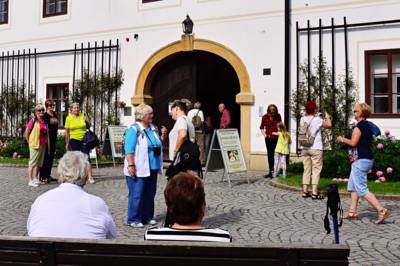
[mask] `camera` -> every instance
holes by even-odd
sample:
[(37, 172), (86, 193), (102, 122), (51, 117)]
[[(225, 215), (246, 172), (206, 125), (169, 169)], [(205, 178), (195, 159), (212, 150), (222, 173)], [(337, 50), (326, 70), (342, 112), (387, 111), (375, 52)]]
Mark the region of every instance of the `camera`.
[(154, 155), (157, 157), (161, 155), (161, 148), (156, 146), (154, 146), (153, 149)]

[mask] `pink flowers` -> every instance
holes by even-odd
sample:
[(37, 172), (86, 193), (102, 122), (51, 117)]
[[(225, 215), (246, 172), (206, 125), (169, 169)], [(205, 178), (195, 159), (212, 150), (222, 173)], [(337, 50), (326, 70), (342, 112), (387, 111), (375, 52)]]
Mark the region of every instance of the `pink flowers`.
[(385, 146), (381, 143), (378, 143), (376, 146), (376, 147), (378, 150), (382, 150), (384, 147)]
[(393, 168), (389, 167), (386, 169), (386, 173), (391, 174), (393, 172)]
[(379, 177), (383, 176), (383, 172), (381, 171), (377, 171), (376, 174), (377, 177)]
[(381, 178), (380, 176), (378, 180), (382, 183), (386, 181), (386, 178), (383, 176), (381, 176)]

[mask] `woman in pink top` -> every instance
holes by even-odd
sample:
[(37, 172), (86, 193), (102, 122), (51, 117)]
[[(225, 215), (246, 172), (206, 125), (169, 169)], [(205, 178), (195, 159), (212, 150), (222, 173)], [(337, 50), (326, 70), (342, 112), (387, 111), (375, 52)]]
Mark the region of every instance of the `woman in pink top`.
[(39, 171), (40, 167), (43, 165), (45, 149), (47, 141), (47, 135), (48, 129), (43, 117), (45, 110), (44, 105), (38, 104), (35, 108), (35, 117), (29, 120), (25, 132), (25, 137), (29, 145), (30, 158), (29, 160), (28, 175), (29, 181), (28, 185), (36, 188), (39, 184), (39, 179), (37, 178)]

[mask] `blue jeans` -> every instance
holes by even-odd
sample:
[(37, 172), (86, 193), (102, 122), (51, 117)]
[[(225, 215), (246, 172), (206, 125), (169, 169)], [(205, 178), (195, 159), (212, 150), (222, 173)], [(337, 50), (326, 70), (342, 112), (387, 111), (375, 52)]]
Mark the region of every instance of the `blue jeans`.
[(158, 170), (151, 170), (149, 177), (142, 178), (138, 177), (133, 178), (130, 176), (126, 176), (126, 179), (129, 193), (128, 194), (128, 211), (127, 224), (131, 224), (133, 222), (137, 223), (142, 222), (146, 223), (151, 220), (154, 216), (154, 201), (156, 193), (157, 183)]
[(348, 184), (348, 191), (353, 192), (357, 192), (358, 195), (362, 197), (369, 193), (368, 187), (367, 184), (367, 175), (368, 171), (372, 168), (373, 162), (373, 160), (367, 159), (358, 159), (352, 163), (350, 176)]

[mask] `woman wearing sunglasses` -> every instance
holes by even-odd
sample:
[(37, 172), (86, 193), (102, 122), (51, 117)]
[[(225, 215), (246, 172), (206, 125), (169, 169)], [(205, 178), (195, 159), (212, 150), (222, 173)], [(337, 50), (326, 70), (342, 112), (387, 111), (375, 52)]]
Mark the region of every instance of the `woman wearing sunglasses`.
[(44, 159), (46, 145), (47, 143), (47, 137), (48, 129), (46, 124), (43, 118), (45, 110), (44, 105), (39, 104), (34, 108), (35, 114), (34, 118), (30, 119), (27, 125), (25, 132), (25, 138), (29, 145), (29, 151), (30, 157), (29, 161), (28, 174), (29, 181), (28, 185), (32, 187), (38, 187), (39, 183), (38, 175), (40, 167), (42, 167)]
[(50, 183), (51, 179), (51, 171), (53, 164), (54, 159), (57, 136), (59, 121), (55, 112), (55, 105), (52, 100), (48, 99), (45, 103), (46, 111), (43, 116), (43, 120), (44, 120), (48, 128), (48, 145), (46, 145), (45, 156), (43, 165), (40, 170), (40, 181), (43, 183)]

